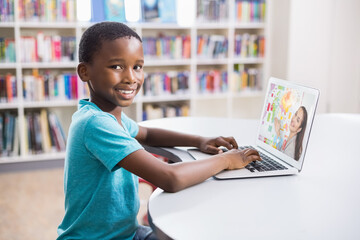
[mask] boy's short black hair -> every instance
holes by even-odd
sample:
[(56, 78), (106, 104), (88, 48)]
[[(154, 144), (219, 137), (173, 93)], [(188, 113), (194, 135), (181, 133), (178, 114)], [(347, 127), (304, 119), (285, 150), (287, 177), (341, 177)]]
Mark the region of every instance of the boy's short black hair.
[(85, 62), (90, 63), (95, 52), (101, 48), (103, 41), (108, 41), (115, 40), (119, 38), (128, 37), (128, 38), (133, 37), (137, 38), (141, 43), (142, 41), (138, 34), (133, 30), (126, 25), (122, 23), (118, 22), (101, 22), (93, 25), (86, 29), (81, 38), (79, 46), (79, 62)]

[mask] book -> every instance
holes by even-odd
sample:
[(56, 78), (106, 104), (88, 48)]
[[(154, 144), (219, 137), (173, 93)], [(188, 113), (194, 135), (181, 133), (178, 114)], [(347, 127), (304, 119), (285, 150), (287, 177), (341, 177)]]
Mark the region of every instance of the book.
[(156, 21), (160, 20), (159, 1), (160, 0), (141, 0), (142, 11), (143, 21)]
[(46, 153), (50, 152), (52, 148), (51, 149), (51, 144), (49, 128), (48, 121), (48, 114), (46, 109), (41, 109), (40, 112), (40, 124), (42, 140), (42, 150)]
[(159, 11), (160, 21), (164, 23), (175, 23), (177, 20), (176, 4), (176, 0), (159, 0), (158, 7), (159, 5)]
[[(105, 14), (105, 20), (110, 21), (126, 22), (125, 13), (125, 9), (124, 0), (104, 0), (103, 2), (104, 6), (103, 7)], [(99, 9), (95, 9), (92, 11), (101, 11), (100, 3), (95, 5), (96, 7), (100, 7)], [(101, 12), (97, 17), (100, 18), (101, 16)]]
[(105, 20), (106, 20), (105, 13), (104, 5), (104, 1), (95, 0), (91, 0), (91, 22), (101, 22)]

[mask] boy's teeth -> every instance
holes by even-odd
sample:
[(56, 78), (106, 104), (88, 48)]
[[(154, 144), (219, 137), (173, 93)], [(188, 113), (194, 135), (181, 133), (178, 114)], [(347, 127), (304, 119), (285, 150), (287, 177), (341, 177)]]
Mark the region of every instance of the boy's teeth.
[(122, 93), (126, 94), (130, 94), (134, 91), (132, 90), (118, 90)]

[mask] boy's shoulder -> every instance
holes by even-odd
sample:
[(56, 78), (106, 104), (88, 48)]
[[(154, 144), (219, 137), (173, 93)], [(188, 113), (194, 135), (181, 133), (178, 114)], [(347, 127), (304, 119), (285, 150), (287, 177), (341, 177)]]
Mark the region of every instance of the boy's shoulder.
[(79, 101), (78, 110), (73, 114), (72, 119), (73, 122), (77, 122), (79, 121), (83, 123), (87, 122), (90, 120), (94, 121), (95, 120), (101, 118), (99, 119), (108, 118), (112, 119), (116, 117), (114, 117), (98, 108), (95, 104), (91, 102), (86, 99), (83, 99)]

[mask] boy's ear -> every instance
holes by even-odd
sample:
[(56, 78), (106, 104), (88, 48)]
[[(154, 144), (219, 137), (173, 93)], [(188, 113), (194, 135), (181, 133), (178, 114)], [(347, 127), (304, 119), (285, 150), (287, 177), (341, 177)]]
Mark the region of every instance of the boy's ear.
[(80, 62), (82, 63), (79, 63), (77, 67), (77, 71), (78, 75), (83, 82), (88, 82), (90, 80), (89, 77), (88, 69), (86, 63)]

